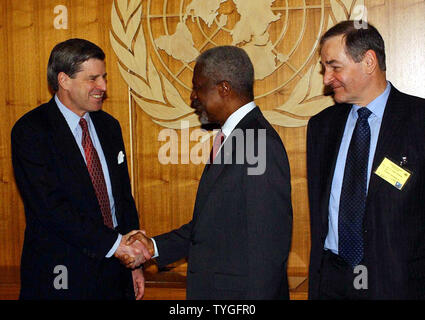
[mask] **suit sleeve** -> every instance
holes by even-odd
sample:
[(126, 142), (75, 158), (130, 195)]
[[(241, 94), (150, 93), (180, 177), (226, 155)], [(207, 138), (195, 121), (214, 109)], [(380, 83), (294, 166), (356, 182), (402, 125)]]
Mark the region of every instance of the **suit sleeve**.
[(188, 256), (190, 244), (190, 238), (192, 230), (193, 223), (191, 220), (190, 222), (173, 231), (154, 237), (157, 245), (159, 257), (156, 260), (159, 267), (163, 267), (171, 263)]
[(243, 185), (245, 189), (248, 239), (248, 288), (247, 299), (273, 299), (287, 294), (287, 262), (290, 248), (292, 227), (292, 215), (290, 173), (289, 165), (285, 149), (281, 141), (277, 137), (267, 135), (266, 146), (266, 159), (262, 159), (266, 164), (266, 169), (264, 173), (259, 175), (246, 175)]
[(47, 135), (43, 130), (35, 127), (28, 119), (19, 121), (14, 127), (11, 134), (12, 152), (12, 159), (16, 181), (24, 203), (26, 214), (27, 232), (38, 233), (38, 238), (47, 241), (55, 241), (55, 237), (59, 238), (73, 246), (78, 248), (85, 254), (92, 258), (102, 259), (112, 247), (118, 236), (117, 232), (92, 219), (83, 210), (78, 209), (72, 198), (72, 192), (66, 191), (61, 178), (61, 174), (56, 162), (52, 159), (58, 156)]
[(307, 167), (308, 187), (310, 218), (311, 247), (310, 254), (309, 277), (309, 299), (318, 299), (318, 294), (319, 286), (320, 254), (323, 249), (322, 244), (320, 227), (321, 223), (320, 200), (320, 196), (321, 192), (320, 187), (320, 168), (321, 166), (317, 138), (319, 134), (319, 130), (317, 128), (317, 119), (313, 117), (309, 121), (307, 129)]
[(319, 133), (316, 129), (315, 123), (315, 119), (312, 118), (308, 123), (307, 132), (307, 165), (308, 185), (308, 189), (310, 209), (311, 212), (315, 210), (319, 203), (318, 199), (319, 191), (319, 173), (316, 169), (320, 167), (320, 159), (317, 155), (317, 143), (314, 137)]

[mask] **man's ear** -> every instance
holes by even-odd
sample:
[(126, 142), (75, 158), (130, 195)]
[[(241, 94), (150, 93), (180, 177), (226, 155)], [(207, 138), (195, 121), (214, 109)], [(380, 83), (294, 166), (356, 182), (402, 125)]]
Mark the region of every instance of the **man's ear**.
[(70, 84), (70, 78), (67, 74), (63, 72), (59, 72), (58, 76), (58, 86), (66, 90), (67, 90)]
[(219, 94), (223, 97), (230, 95), (230, 94), (232, 90), (230, 83), (228, 81), (224, 80), (217, 84), (218, 86)]
[(378, 66), (378, 61), (377, 56), (374, 50), (368, 50), (365, 54), (362, 61), (363, 65), (365, 69), (364, 69), (367, 74), (371, 74), (375, 71)]

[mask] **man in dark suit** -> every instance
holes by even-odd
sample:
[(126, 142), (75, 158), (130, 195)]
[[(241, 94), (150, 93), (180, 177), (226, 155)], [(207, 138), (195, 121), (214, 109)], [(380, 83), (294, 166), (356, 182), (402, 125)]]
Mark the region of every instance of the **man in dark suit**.
[(151, 257), (139, 242), (135, 242), (131, 247), (124, 245), (130, 231), (139, 228), (138, 216), (131, 191), (124, 146), (120, 125), (113, 117), (101, 110), (106, 91), (105, 55), (99, 47), (88, 41), (80, 39), (70, 39), (55, 46), (50, 55), (48, 66), (48, 82), (55, 95), (50, 101), (29, 112), (19, 119), (12, 130), (12, 158), (16, 181), (21, 193), (25, 208), (26, 228), (21, 263), (21, 299), (128, 299), (141, 298), (144, 291), (144, 280), (142, 271), (138, 269), (131, 271), (121, 265), (117, 257), (125, 255), (139, 257), (138, 264)]
[(307, 158), (309, 195), (311, 218), (311, 251), (309, 277), (309, 299), (425, 299), (425, 147), (425, 100), (401, 93), (386, 80), (385, 49), (383, 40), (377, 29), (370, 25), (366, 28), (356, 28), (356, 22), (346, 21), (338, 24), (325, 33), (321, 40), (321, 61), (324, 72), (324, 84), (332, 89), (337, 104), (312, 117), (308, 125)]
[[(292, 217), (290, 174), (286, 152), (280, 138), (253, 101), (254, 70), (248, 55), (239, 47), (223, 46), (204, 51), (197, 60), (193, 77), (192, 106), (203, 121), (218, 123), (222, 127), (215, 140), (212, 153), (213, 162), (206, 165), (199, 184), (192, 221), (176, 230), (154, 237), (156, 260), (160, 267), (183, 258), (188, 257), (187, 284), (187, 299), (289, 299), (286, 269), (291, 237)], [(257, 162), (253, 161), (254, 154), (258, 155)], [(150, 240), (150, 246), (154, 248), (154, 243)], [(222, 143), (218, 142), (224, 133)]]

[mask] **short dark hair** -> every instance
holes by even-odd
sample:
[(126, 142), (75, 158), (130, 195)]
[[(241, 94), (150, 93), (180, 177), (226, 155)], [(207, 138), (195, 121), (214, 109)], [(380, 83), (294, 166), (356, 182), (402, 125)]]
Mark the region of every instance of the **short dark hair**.
[(253, 65), (247, 53), (241, 48), (234, 46), (217, 46), (203, 52), (196, 60), (197, 64), (202, 65), (202, 74), (213, 82), (228, 81), (234, 90), (243, 96), (251, 100), (254, 99), (253, 89), (254, 81), (254, 70)]
[(81, 70), (81, 64), (92, 58), (101, 60), (105, 60), (105, 55), (102, 49), (95, 44), (87, 40), (75, 38), (74, 39), (70, 39), (60, 43), (55, 46), (52, 51), (49, 58), (47, 70), (47, 77), (49, 85), (54, 92), (58, 91), (59, 86), (58, 83), (58, 73), (63, 72), (69, 76), (72, 77)]
[(373, 50), (377, 56), (379, 66), (382, 71), (386, 71), (386, 58), (384, 41), (378, 30), (372, 25), (368, 23), (366, 29), (361, 26), (366, 22), (357, 22), (360, 26), (356, 25), (355, 21), (351, 20), (347, 20), (339, 23), (328, 30), (322, 37), (320, 41), (320, 47), (322, 48), (325, 42), (330, 38), (337, 36), (344, 35), (345, 41), (346, 53), (357, 63), (361, 61), (368, 50)]

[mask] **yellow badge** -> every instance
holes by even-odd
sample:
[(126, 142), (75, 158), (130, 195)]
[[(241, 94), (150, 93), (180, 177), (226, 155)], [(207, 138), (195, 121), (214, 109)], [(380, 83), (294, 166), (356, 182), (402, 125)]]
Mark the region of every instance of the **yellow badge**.
[(375, 172), (377, 175), (392, 185), (397, 189), (402, 190), (402, 189), (411, 175), (411, 173), (402, 168), (387, 158), (385, 157), (381, 164)]

